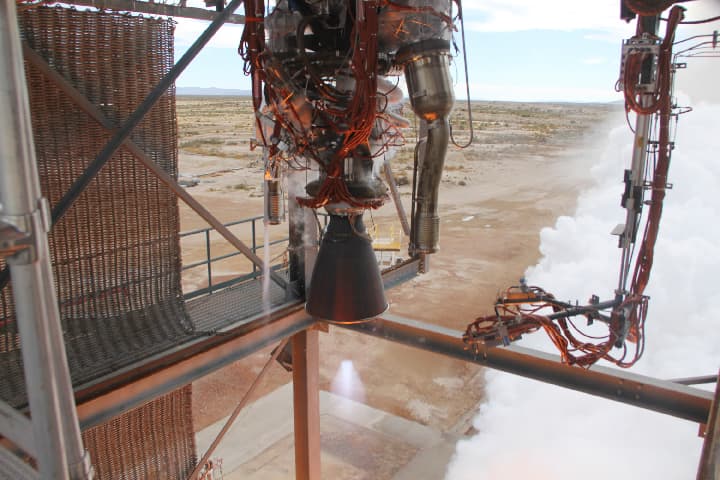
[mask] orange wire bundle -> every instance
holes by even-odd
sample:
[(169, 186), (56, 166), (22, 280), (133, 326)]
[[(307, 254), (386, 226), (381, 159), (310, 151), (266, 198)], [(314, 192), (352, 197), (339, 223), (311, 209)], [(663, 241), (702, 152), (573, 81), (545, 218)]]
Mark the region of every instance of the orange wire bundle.
[[(315, 208), (334, 202), (346, 202), (352, 206), (364, 208), (378, 208), (383, 202), (378, 199), (360, 199), (352, 197), (343, 178), (344, 160), (353, 155), (361, 147), (367, 146), (377, 120), (385, 113), (377, 111), (378, 6), (378, 1), (365, 1), (360, 4), (361, 9), (355, 13), (351, 35), (350, 55), (344, 68), (355, 84), (351, 95), (344, 94), (315, 71), (315, 67), (305, 57), (305, 49), (300, 45), (298, 50), (300, 60), (305, 60), (305, 77), (320, 98), (315, 100), (302, 99), (301, 102), (311, 102), (313, 110), (313, 125), (319, 123), (339, 137), (340, 141), (330, 156), (320, 153), (311, 140), (314, 126), (305, 126), (293, 100), (297, 93), (283, 67), (275, 62), (265, 49), (262, 13), (264, 6), (263, 0), (251, 0), (244, 3), (247, 21), (239, 50), (246, 63), (246, 73), (252, 74), (253, 100), (258, 127), (263, 145), (269, 149), (270, 157), (275, 158), (279, 153), (275, 145), (265, 137), (260, 113), (264, 96), (274, 124), (273, 138), (277, 138), (281, 130), (290, 137), (297, 155), (304, 155), (317, 161), (326, 174), (322, 184), (314, 198), (298, 199), (304, 206)], [(388, 148), (386, 143), (381, 150)]]
[[(592, 322), (596, 317), (593, 305), (581, 307), (572, 306), (556, 300), (554, 296), (537, 287), (517, 287), (508, 289), (495, 305), (495, 315), (480, 317), (468, 326), (464, 335), (464, 340), (479, 352), (481, 345), (507, 344), (518, 339), (523, 335), (543, 329), (558, 350), (564, 363), (588, 368), (602, 358), (622, 367), (629, 367), (639, 359), (644, 349), (643, 337), (634, 338), (635, 350), (628, 361), (628, 345), (623, 341), (622, 352), (618, 356), (611, 353), (619, 338), (623, 338), (623, 326), (610, 317), (607, 334), (599, 337), (586, 333), (573, 322), (572, 316), (584, 316)], [(620, 307), (634, 307), (635, 299), (627, 299)], [(639, 299), (640, 309), (645, 310), (647, 298)], [(554, 312), (548, 315), (540, 313), (543, 309), (550, 309)], [(638, 325), (638, 331), (642, 332), (642, 325)]]

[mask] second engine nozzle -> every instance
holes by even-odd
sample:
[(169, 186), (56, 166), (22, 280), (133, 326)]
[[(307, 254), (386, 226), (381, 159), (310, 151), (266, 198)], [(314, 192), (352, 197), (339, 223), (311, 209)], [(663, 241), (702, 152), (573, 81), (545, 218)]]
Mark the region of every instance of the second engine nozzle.
[(319, 249), (312, 276), (306, 309), (309, 314), (332, 323), (350, 324), (367, 321), (384, 312), (388, 306), (379, 269), (371, 241), (366, 232), (362, 219), (362, 214), (348, 216), (330, 215), (330, 220)]

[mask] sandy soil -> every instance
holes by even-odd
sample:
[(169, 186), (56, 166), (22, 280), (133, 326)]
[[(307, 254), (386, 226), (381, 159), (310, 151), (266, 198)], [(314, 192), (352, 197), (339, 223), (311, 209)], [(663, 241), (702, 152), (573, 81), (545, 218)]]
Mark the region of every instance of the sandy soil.
[[(538, 260), (539, 229), (553, 224), (559, 215), (572, 213), (579, 188), (586, 184), (588, 161), (579, 148), (588, 142), (594, 129), (615, 107), (598, 105), (492, 103), (473, 103), (475, 142), (465, 150), (450, 148), (441, 191), (441, 251), (431, 257), (429, 272), (387, 292), (392, 313), (460, 330), (480, 315), (489, 312), (498, 292), (517, 282), (527, 267)], [(483, 378), (481, 368), (332, 327), (329, 333), (321, 335), (321, 388), (329, 390), (343, 360), (351, 360), (363, 384), (354, 388), (354, 396), (372, 406), (453, 433), (467, 433), (477, 406), (483, 399)], [(262, 213), (261, 183), (262, 173), (259, 150), (250, 151), (251, 119), (249, 103), (246, 99), (179, 97), (178, 102), (181, 154), (180, 174), (200, 181), (189, 191), (224, 222)], [(194, 383), (194, 420), (197, 431), (228, 414), (268, 357), (265, 350)], [(393, 160), (393, 174), (398, 178), (411, 176), (414, 130), (405, 132), (410, 141)], [(185, 264), (204, 255), (204, 237), (198, 236), (183, 241), (183, 255)], [(460, 144), (468, 137), (467, 110), (458, 104), (454, 113), (453, 123)], [(366, 217), (366, 223), (398, 224), (392, 203)], [(269, 392), (291, 378), (279, 367), (273, 368), (258, 395)], [(184, 285), (187, 290), (203, 285), (205, 272), (198, 268), (185, 274)], [(182, 229), (204, 227), (201, 220), (183, 206)], [(228, 274), (247, 268), (245, 263), (235, 260), (219, 268)], [(410, 186), (401, 186), (402, 198), (409, 212)], [(213, 253), (231, 250), (213, 238)], [(272, 229), (272, 236), (284, 236), (286, 225)], [(249, 240), (248, 229), (237, 233)]]

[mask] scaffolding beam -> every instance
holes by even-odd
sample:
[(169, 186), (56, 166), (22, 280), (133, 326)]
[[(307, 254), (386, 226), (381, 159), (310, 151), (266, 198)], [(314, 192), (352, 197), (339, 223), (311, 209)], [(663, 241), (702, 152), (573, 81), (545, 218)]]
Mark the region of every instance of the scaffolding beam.
[[(151, 91), (141, 103), (118, 128), (112, 137), (85, 170), (52, 209), (52, 224), (56, 223), (64, 215), (102, 168), (112, 157), (155, 104), (194, 59), (242, 2), (242, 0), (234, 0), (218, 15), (178, 61)], [(9, 282), (9, 270), (6, 268), (0, 272), (0, 290)], [(285, 289), (285, 281), (277, 273), (270, 271), (270, 278)], [(263, 265), (263, 261), (251, 251), (244, 252), (256, 265)]]
[[(62, 2), (68, 4), (92, 7), (102, 10), (112, 10), (124, 12), (126, 11), (154, 15), (178, 17), (210, 21), (214, 20), (220, 14), (218, 12), (201, 8), (178, 5), (178, 6), (139, 0), (73, 0), (69, 2)], [(226, 23), (237, 24), (245, 24), (245, 16), (233, 14), (228, 16)]]
[(292, 339), (292, 357), (295, 457), (295, 480), (320, 480), (320, 419), (319, 396), (319, 335), (317, 329), (308, 329), (294, 335)]
[(694, 422), (703, 423), (707, 421), (713, 397), (712, 393), (672, 382), (636, 374), (623, 370), (597, 366), (586, 369), (570, 366), (562, 363), (559, 356), (517, 346), (503, 347), (488, 347), (477, 354), (463, 342), (461, 332), (392, 315), (386, 314), (372, 322), (341, 327), (462, 360), (593, 395), (666, 414)]
[[(119, 370), (88, 384), (77, 386), (76, 393), (80, 423), (83, 430), (100, 424), (122, 413), (187, 384), (280, 340), (312, 326), (317, 322), (305, 312), (300, 301), (269, 315), (262, 315), (221, 331), (215, 335), (185, 344)], [(417, 275), (419, 262), (414, 259), (383, 273), (383, 278), (386, 289), (397, 285)]]

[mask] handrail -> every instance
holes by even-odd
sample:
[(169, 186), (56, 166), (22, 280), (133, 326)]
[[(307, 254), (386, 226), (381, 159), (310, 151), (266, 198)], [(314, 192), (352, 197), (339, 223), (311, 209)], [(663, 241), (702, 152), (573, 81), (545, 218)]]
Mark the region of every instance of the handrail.
[[(209, 226), (179, 233), (180, 240), (195, 235), (205, 235), (205, 255), (203, 260), (195, 261), (181, 266), (181, 272), (203, 266), (207, 266), (207, 286), (188, 292), (184, 292), (184, 298), (187, 300), (208, 294), (250, 280), (260, 277), (262, 273), (254, 263), (252, 267), (252, 271), (248, 273), (238, 273), (237, 277), (215, 284), (213, 282), (212, 263), (244, 254), (238, 251), (212, 257), (210, 236), (211, 232), (216, 231), (214, 227)], [(250, 224), (251, 230), (251, 244), (250, 249), (254, 255), (259, 250), (265, 248), (266, 244), (257, 241), (257, 221), (264, 221), (264, 216), (258, 215), (224, 223), (223, 227), (230, 227), (245, 224)], [(267, 242), (268, 247), (289, 242), (289, 236)], [(275, 272), (281, 268), (281, 264), (269, 265), (270, 272)]]
[[(249, 217), (242, 219), (223, 224), (224, 226), (229, 227), (244, 223), (248, 223), (253, 221), (262, 220), (265, 218), (261, 215)], [(179, 236), (182, 238), (188, 236), (195, 234), (201, 233), (207, 230), (216, 230), (209, 226), (208, 227), (200, 228), (183, 232), (180, 232)]]

